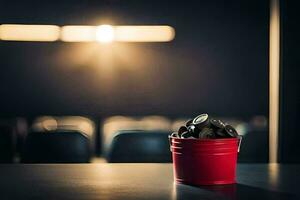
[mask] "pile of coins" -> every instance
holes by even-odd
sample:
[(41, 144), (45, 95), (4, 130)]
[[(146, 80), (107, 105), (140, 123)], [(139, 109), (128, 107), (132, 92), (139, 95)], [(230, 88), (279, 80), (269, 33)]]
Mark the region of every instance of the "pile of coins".
[(232, 126), (227, 124), (220, 120), (219, 119), (209, 118), (208, 114), (202, 114), (200, 115), (199, 115), (193, 119), (188, 120), (185, 125), (186, 126), (181, 126), (178, 131), (171, 134), (171, 137), (184, 138), (194, 138), (204, 139), (225, 138), (234, 138), (239, 136), (236, 130)]

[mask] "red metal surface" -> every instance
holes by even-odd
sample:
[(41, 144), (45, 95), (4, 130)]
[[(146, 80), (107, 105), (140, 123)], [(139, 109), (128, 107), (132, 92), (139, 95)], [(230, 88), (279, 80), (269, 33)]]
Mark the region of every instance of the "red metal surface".
[(193, 185), (207, 185), (230, 184), (236, 183), (236, 167), (239, 138), (213, 139), (190, 139), (174, 138), (170, 138), (171, 148), (173, 160), (174, 176), (177, 183), (181, 183)]

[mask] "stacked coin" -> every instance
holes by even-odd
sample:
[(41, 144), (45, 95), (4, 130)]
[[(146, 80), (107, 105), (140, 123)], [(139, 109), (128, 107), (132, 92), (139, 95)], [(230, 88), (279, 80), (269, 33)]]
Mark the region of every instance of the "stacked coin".
[(184, 138), (195, 138), (203, 139), (224, 138), (231, 138), (238, 137), (238, 133), (237, 132), (232, 126), (225, 123), (219, 119), (209, 118), (208, 114), (201, 114), (199, 115), (193, 119), (188, 120), (185, 125), (180, 127), (178, 131), (171, 134), (171, 137)]

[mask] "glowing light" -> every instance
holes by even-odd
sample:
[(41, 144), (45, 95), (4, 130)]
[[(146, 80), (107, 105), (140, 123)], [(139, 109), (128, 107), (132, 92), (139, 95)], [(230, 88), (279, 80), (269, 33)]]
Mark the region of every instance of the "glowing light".
[(25, 41), (55, 41), (59, 39), (66, 42), (92, 42), (96, 41), (105, 43), (114, 42), (112, 41), (121, 42), (167, 42), (173, 40), (175, 36), (175, 31), (173, 27), (169, 26), (153, 25), (155, 26), (113, 26), (109, 25), (91, 26), (78, 26), (76, 25), (59, 27), (54, 25), (31, 25), (9, 24), (4, 24), (0, 26), (0, 40)]
[(269, 149), (269, 163), (278, 163), (278, 149), (279, 115), (279, 110), (280, 100), (279, 96), (280, 84), (279, 86), (280, 78), (280, 5), (279, 0), (272, 0), (271, 3), (270, 13), (270, 17), (269, 36), (270, 34), (269, 43), (269, 144), (270, 142)]
[(175, 29), (169, 26), (116, 26), (115, 29), (115, 41), (124, 42), (165, 42), (173, 40), (175, 36)]
[(96, 40), (96, 27), (94, 26), (63, 26), (61, 30), (61, 40), (67, 42), (91, 42)]
[(114, 28), (112, 26), (108, 25), (102, 25), (98, 27), (97, 26), (96, 35), (96, 40), (100, 42), (108, 43), (113, 41), (114, 39)]
[(5, 40), (26, 41), (55, 41), (59, 39), (60, 29), (58, 26), (52, 25), (28, 25), (8, 24), (4, 24), (0, 26), (0, 36), (1, 40)]

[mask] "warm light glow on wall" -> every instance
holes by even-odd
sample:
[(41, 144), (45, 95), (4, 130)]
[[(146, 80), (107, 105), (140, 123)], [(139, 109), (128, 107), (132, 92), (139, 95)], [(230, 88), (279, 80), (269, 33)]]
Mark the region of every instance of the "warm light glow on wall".
[(94, 26), (63, 26), (61, 29), (61, 40), (67, 42), (90, 42), (95, 41), (96, 37), (96, 27)]
[(116, 26), (115, 29), (115, 41), (124, 42), (167, 42), (173, 40), (175, 36), (175, 29), (169, 26)]
[(0, 26), (0, 36), (1, 40), (22, 41), (55, 41), (59, 39), (60, 29), (58, 26), (50, 25), (28, 25), (8, 24), (4, 24)]
[(65, 42), (104, 42), (102, 43), (117, 42), (168, 42), (174, 39), (175, 35), (175, 30), (170, 26), (113, 26), (109, 25), (91, 26), (76, 26), (78, 25), (66, 26), (60, 27), (52, 25), (29, 25), (7, 24), (2, 24), (0, 27), (0, 40), (23, 41), (55, 41), (59, 39)]
[(279, 122), (279, 92), (280, 84), (279, 86), (280, 74), (280, 15), (279, 0), (271, 0), (270, 17), (270, 25), (269, 30), (270, 28), (269, 57), (269, 163), (278, 163), (278, 144)]

